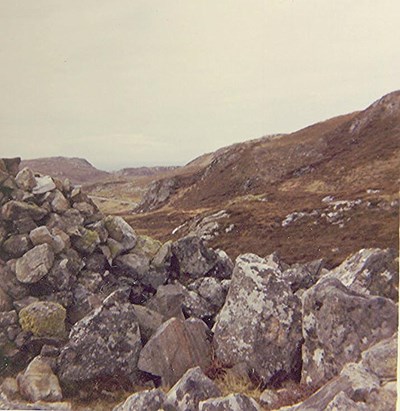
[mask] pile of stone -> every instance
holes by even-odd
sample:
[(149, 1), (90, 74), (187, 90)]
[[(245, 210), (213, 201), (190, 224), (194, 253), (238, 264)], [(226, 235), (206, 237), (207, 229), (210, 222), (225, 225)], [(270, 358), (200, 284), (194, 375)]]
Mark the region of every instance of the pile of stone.
[(238, 378), (255, 380), (263, 387), (276, 387), (287, 380), (293, 380), (318, 391), (302, 403), (287, 409), (300, 410), (351, 409), (394, 410), (397, 348), (396, 344), (398, 280), (396, 255), (389, 250), (362, 250), (331, 271), (324, 269), (322, 260), (288, 266), (274, 254), (264, 258), (249, 254), (238, 256), (235, 266), (223, 251), (208, 248), (199, 237), (192, 235), (164, 244), (136, 233), (121, 217), (103, 216), (87, 195), (69, 182), (35, 174), (26, 168), (19, 171), (19, 159), (2, 159), (0, 163), (0, 371), (3, 381), (0, 387), (0, 409), (73, 409), (67, 400), (83, 387), (116, 380), (125, 387), (153, 385), (152, 389), (133, 394), (114, 410), (242, 410), (279, 409), (284, 391), (267, 389), (259, 398), (251, 398), (241, 393), (223, 394), (218, 384), (210, 378), (217, 365)]

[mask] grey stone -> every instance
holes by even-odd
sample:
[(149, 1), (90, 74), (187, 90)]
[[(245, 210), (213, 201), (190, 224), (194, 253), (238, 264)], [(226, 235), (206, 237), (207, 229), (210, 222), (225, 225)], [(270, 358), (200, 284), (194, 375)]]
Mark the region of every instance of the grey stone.
[(62, 392), (57, 377), (53, 372), (49, 365), (39, 357), (35, 357), (31, 362), (23, 374), (19, 374), (17, 378), (19, 389), (21, 394), (26, 400), (34, 402), (42, 400), (47, 401), (58, 401), (62, 399)]
[(41, 226), (36, 228), (30, 232), (29, 237), (32, 242), (33, 245), (36, 246), (42, 244), (47, 244), (52, 245), (54, 240), (52, 235), (46, 226)]
[(138, 254), (131, 252), (132, 253), (122, 255), (116, 258), (115, 263), (120, 272), (127, 276), (131, 277), (137, 280), (141, 280), (149, 271), (149, 258), (142, 254)]
[(46, 209), (30, 203), (14, 200), (12, 200), (3, 205), (1, 212), (2, 217), (6, 220), (11, 220), (11, 221), (23, 218), (29, 217), (36, 221), (43, 219), (48, 213)]
[(122, 244), (124, 251), (128, 251), (135, 247), (137, 240), (137, 236), (135, 232), (132, 228), (122, 217), (116, 216), (107, 216), (104, 220), (105, 226), (108, 232), (110, 237), (115, 240)]
[(205, 400), (207, 401), (201, 401), (199, 405), (199, 411), (261, 411), (260, 407), (255, 400), (246, 396), (242, 394), (231, 394), (225, 397), (221, 397)]
[(237, 258), (228, 294), (224, 306), (216, 318), (214, 329), (215, 354), (223, 363), (230, 366), (243, 362), (260, 378), (266, 382), (276, 382), (297, 372), (300, 365), (300, 350), (302, 341), (301, 326), (301, 307), (300, 300), (292, 294), (290, 287), (278, 275), (267, 261), (253, 254), (245, 254)]
[(322, 279), (303, 294), (303, 334), (305, 341), (303, 347), (303, 358), (302, 381), (310, 385), (322, 384), (338, 374), (346, 363), (359, 361), (362, 351), (382, 340), (390, 337), (397, 329), (398, 310), (394, 302), (382, 297), (367, 296), (355, 293), (346, 288), (339, 280), (332, 278)]
[(184, 319), (182, 308), (183, 302), (187, 291), (181, 284), (177, 283), (175, 284), (169, 284), (162, 286), (157, 289), (157, 293), (146, 303), (147, 308), (151, 309), (163, 315), (164, 321), (174, 317)]
[(16, 234), (11, 236), (6, 240), (5, 240), (2, 246), (3, 250), (12, 258), (18, 258), (23, 256), (31, 247), (31, 242), (27, 234)]
[(23, 283), (35, 283), (47, 275), (53, 264), (54, 258), (54, 254), (51, 248), (48, 244), (43, 244), (35, 247), (26, 253), (16, 261), (16, 276), (18, 280)]
[(126, 378), (134, 382), (137, 378), (137, 364), (140, 351), (142, 347), (140, 333), (134, 308), (128, 301), (128, 296), (121, 292), (117, 291), (104, 300), (103, 305), (76, 323), (71, 330), (67, 344), (63, 347), (59, 359), (59, 377), (61, 382), (74, 384), (87, 380), (98, 378), (115, 377)]
[(60, 190), (55, 190), (54, 192), (54, 196), (51, 202), (51, 207), (53, 212), (58, 213), (63, 213), (69, 209), (70, 208), (70, 204), (68, 200), (65, 197)]
[(0, 287), (0, 312), (8, 311), (12, 309), (13, 306), (12, 303), (10, 296)]
[(84, 254), (90, 254), (94, 252), (99, 244), (100, 244), (100, 240), (98, 235), (96, 231), (90, 230), (80, 226), (79, 230), (79, 234), (72, 236), (72, 244), (75, 249)]
[(215, 383), (204, 374), (200, 367), (194, 367), (196, 368), (189, 369), (173, 387), (169, 391), (163, 408), (173, 407), (171, 408), (177, 411), (197, 411), (199, 402), (207, 399), (221, 396), (221, 392)]
[(328, 277), (333, 277), (338, 279), (351, 290), (369, 295), (376, 295), (386, 297), (398, 302), (399, 291), (398, 287), (399, 283), (397, 254), (392, 250), (388, 249), (384, 250), (378, 249), (363, 249), (346, 259), (342, 264), (328, 274)]
[(164, 318), (162, 314), (140, 305), (133, 305), (139, 326), (142, 340), (145, 344), (162, 324), (164, 322)]
[(128, 397), (125, 402), (113, 408), (113, 411), (160, 411), (163, 407), (164, 401), (166, 396), (162, 390), (158, 389), (152, 389), (135, 393)]
[(141, 351), (138, 365), (141, 370), (160, 377), (164, 386), (171, 386), (177, 382), (188, 369), (199, 366), (204, 370), (210, 365), (211, 359), (211, 345), (209, 339), (209, 332), (205, 323), (197, 319), (189, 319), (185, 321), (176, 318), (172, 318), (164, 323), (150, 339)]
[(43, 176), (41, 177), (36, 177), (36, 185), (32, 190), (33, 194), (44, 194), (55, 189), (57, 187), (56, 186), (53, 180), (50, 176)]

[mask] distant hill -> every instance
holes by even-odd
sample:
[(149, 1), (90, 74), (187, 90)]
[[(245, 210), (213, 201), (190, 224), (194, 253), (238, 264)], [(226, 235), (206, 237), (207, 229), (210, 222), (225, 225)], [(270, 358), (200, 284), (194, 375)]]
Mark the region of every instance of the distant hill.
[[(263, 256), (278, 249), (288, 261), (308, 260), (330, 255), (330, 263), (338, 262), (349, 254), (363, 247), (398, 247), (398, 203), (400, 152), (400, 90), (383, 97), (364, 110), (332, 118), (287, 135), (269, 136), (223, 148), (213, 153), (205, 154), (165, 177), (152, 182), (138, 209), (139, 213), (127, 217), (134, 227), (161, 240), (169, 238), (172, 230), (178, 238), (203, 225), (220, 226), (218, 235), (210, 238), (211, 244), (226, 250), (233, 256), (250, 251)], [(213, 221), (215, 212), (219, 221)]]
[(134, 177), (151, 176), (168, 172), (176, 170), (181, 167), (175, 166), (158, 166), (154, 167), (134, 167), (124, 168), (120, 170), (111, 173), (116, 176), (125, 177)]
[(85, 159), (79, 158), (69, 158), (60, 156), (58, 157), (39, 158), (37, 159), (23, 160), (20, 167), (21, 168), (26, 166), (39, 173), (44, 174), (63, 179), (68, 178), (75, 184), (81, 184), (103, 180), (109, 177), (110, 173), (103, 171), (97, 169)]

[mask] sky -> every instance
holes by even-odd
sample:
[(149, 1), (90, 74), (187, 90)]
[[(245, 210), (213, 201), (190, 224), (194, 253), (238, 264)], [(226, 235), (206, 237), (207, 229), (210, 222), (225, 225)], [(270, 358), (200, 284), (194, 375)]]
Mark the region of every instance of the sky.
[(126, 167), (163, 165), (183, 165), (200, 155), (234, 143), (276, 133), (291, 132), (325, 119), (365, 108), (383, 95), (400, 88), (400, 23), (400, 0), (199, 0), (24, 0), (0, 0), (0, 157), (20, 156), (25, 159), (54, 156), (83, 157), (100, 169), (114, 170)]

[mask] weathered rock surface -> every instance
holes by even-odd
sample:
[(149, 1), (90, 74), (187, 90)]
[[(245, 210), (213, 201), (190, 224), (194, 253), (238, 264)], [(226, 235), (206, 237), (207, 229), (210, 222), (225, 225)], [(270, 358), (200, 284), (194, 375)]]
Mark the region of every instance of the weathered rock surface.
[(157, 290), (157, 293), (147, 302), (146, 306), (151, 309), (163, 315), (164, 321), (174, 317), (184, 319), (182, 308), (186, 290), (181, 284), (178, 283), (174, 284), (168, 284), (164, 286), (160, 286)]
[(103, 305), (75, 324), (70, 333), (68, 343), (63, 347), (59, 359), (59, 378), (62, 383), (77, 383), (99, 377), (119, 377), (134, 381), (137, 377), (137, 364), (141, 347), (141, 338), (134, 308), (127, 300), (127, 296), (117, 291), (104, 300)]
[(225, 304), (216, 319), (214, 330), (214, 341), (216, 345), (216, 356), (224, 363), (230, 366), (245, 362), (250, 370), (266, 382), (286, 377), (298, 372), (302, 339), (301, 330), (300, 300), (292, 294), (290, 287), (282, 281), (276, 273), (264, 259), (252, 254), (244, 254), (237, 259)]
[(109, 216), (105, 218), (105, 226), (111, 238), (120, 243), (123, 247), (124, 251), (128, 251), (135, 247), (137, 240), (137, 236), (135, 232), (129, 224), (124, 220), (121, 217)]
[(20, 188), (27, 191), (31, 191), (36, 185), (36, 181), (35, 176), (32, 170), (27, 167), (26, 167), (21, 170), (18, 173), (15, 179), (19, 187)]
[(382, 297), (367, 296), (350, 291), (339, 280), (332, 278), (322, 280), (304, 293), (303, 300), (303, 334), (305, 341), (303, 347), (303, 360), (302, 381), (307, 384), (316, 385), (325, 382), (338, 374), (346, 363), (359, 361), (362, 351), (383, 339), (388, 338), (397, 330), (398, 319), (398, 310), (394, 302)]
[(17, 379), (21, 395), (27, 400), (34, 402), (42, 400), (45, 401), (58, 401), (62, 399), (62, 392), (57, 378), (48, 364), (39, 357), (36, 357), (28, 366), (24, 373), (20, 374)]
[(164, 408), (179, 411), (197, 411), (199, 402), (205, 400), (221, 396), (221, 392), (214, 382), (207, 377), (203, 372), (200, 367), (194, 367), (196, 368), (189, 369), (175, 385), (168, 392), (166, 400), (164, 404)]
[(334, 277), (338, 279), (351, 290), (370, 295), (376, 295), (388, 298), (398, 302), (399, 286), (398, 267), (399, 263), (396, 254), (393, 250), (369, 249), (363, 249), (346, 259), (341, 265), (329, 273), (329, 277)]
[(112, 411), (137, 411), (141, 410), (146, 411), (158, 411), (162, 409), (166, 396), (162, 390), (158, 389), (154, 389), (135, 393), (128, 397), (125, 402), (115, 407)]
[(242, 394), (230, 394), (229, 396), (210, 399), (205, 401), (201, 401), (199, 405), (199, 411), (258, 411), (262, 410), (255, 400), (248, 397)]
[(53, 180), (50, 176), (43, 176), (41, 177), (37, 177), (36, 180), (36, 186), (32, 189), (32, 193), (35, 194), (43, 194), (53, 190), (57, 187), (56, 186)]
[(211, 345), (209, 339), (209, 331), (205, 323), (197, 319), (188, 319), (184, 321), (176, 318), (172, 318), (164, 323), (150, 339), (141, 351), (138, 365), (141, 370), (160, 377), (164, 386), (170, 386), (176, 383), (188, 369), (199, 366), (204, 370), (208, 367), (211, 361)]
[(23, 283), (36, 283), (46, 275), (52, 267), (54, 259), (54, 254), (52, 248), (47, 244), (40, 244), (24, 254), (25, 255), (16, 261), (16, 276), (19, 281)]

